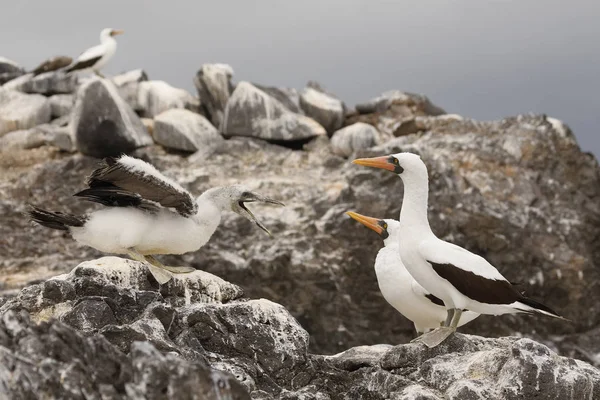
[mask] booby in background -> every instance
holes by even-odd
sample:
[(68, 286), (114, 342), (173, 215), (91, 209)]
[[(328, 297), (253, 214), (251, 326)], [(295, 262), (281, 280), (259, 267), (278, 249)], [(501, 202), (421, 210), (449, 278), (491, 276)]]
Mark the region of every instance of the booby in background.
[[(417, 333), (421, 334), (441, 326), (447, 318), (447, 312), (443, 302), (422, 287), (410, 274), (404, 265), (400, 256), (400, 224), (397, 220), (389, 219), (378, 219), (366, 216), (353, 212), (346, 212), (349, 216), (377, 233), (384, 240), (384, 247), (380, 249), (377, 255), (374, 266), (379, 288), (385, 300), (400, 313), (413, 322)], [(479, 314), (466, 310), (461, 316), (457, 326), (461, 326), (477, 318)]]
[(482, 257), (455, 245), (437, 238), (430, 228), (427, 212), (428, 202), (428, 174), (427, 167), (418, 155), (411, 153), (398, 153), (393, 155), (353, 160), (354, 164), (388, 170), (398, 175), (403, 180), (404, 192), (400, 217), (400, 256), (407, 269), (416, 281), (428, 291), (443, 301), (448, 312), (449, 326), (437, 329), (420, 337), (420, 341), (431, 347), (436, 346), (456, 330), (463, 310), (467, 309), (477, 313), (495, 315), (519, 313), (538, 314), (564, 319), (553, 310), (543, 304), (525, 296), (500, 274), (498, 270)]
[(83, 52), (72, 65), (66, 68), (66, 72), (81, 71), (92, 70), (97, 75), (101, 77), (105, 77), (100, 73), (100, 69), (106, 65), (115, 54), (117, 47), (117, 43), (114, 37), (123, 33), (125, 31), (108, 28), (104, 28), (100, 34), (100, 40), (101, 44), (90, 48)]
[(33, 206), (28, 215), (35, 222), (49, 228), (68, 231), (76, 241), (106, 253), (125, 254), (136, 260), (148, 262), (155, 277), (160, 284), (167, 282), (172, 276), (163, 270), (178, 273), (192, 272), (192, 267), (168, 267), (161, 264), (153, 255), (162, 254), (180, 254), (196, 251), (207, 242), (220, 224), (222, 211), (232, 211), (244, 216), (270, 235), (269, 231), (246, 207), (246, 203), (261, 202), (279, 205), (283, 203), (253, 192), (240, 185), (217, 187), (209, 189), (196, 198), (177, 183), (159, 172), (154, 166), (141, 160), (124, 155), (119, 158), (105, 158), (101, 166), (92, 173), (87, 181), (88, 188), (74, 195), (107, 207), (82, 216), (49, 211)]
[(35, 68), (30, 72), (35, 76), (43, 73), (50, 72), (60, 70), (60, 69), (70, 65), (74, 59), (68, 56), (57, 56), (48, 59), (44, 61)]

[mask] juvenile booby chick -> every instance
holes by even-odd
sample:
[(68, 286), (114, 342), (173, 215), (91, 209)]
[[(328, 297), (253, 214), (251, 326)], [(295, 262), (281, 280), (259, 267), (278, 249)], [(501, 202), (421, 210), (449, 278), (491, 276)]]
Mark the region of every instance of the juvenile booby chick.
[(400, 217), (400, 256), (407, 269), (416, 281), (428, 291), (443, 301), (448, 312), (449, 327), (441, 328), (420, 337), (420, 341), (431, 347), (436, 346), (456, 330), (463, 310), (467, 309), (480, 314), (500, 315), (510, 313), (534, 313), (564, 319), (548, 307), (523, 295), (488, 262), (483, 258), (460, 247), (437, 238), (430, 228), (427, 215), (428, 199), (428, 174), (426, 166), (418, 155), (410, 153), (399, 153), (387, 156), (353, 160), (354, 164), (384, 169), (395, 173), (403, 180), (404, 192)]
[[(262, 202), (279, 205), (283, 203), (253, 192), (239, 185), (216, 187), (206, 191), (196, 199), (180, 185), (163, 175), (152, 165), (141, 160), (124, 155), (117, 159), (111, 158), (104, 159), (103, 165), (94, 171), (87, 181), (89, 188), (74, 195), (107, 206), (84, 216), (78, 216), (48, 211), (34, 207), (28, 213), (32, 220), (46, 227), (68, 231), (77, 242), (107, 253), (126, 254), (139, 261), (148, 261), (152, 266), (177, 273), (192, 272), (192, 267), (166, 267), (152, 256), (159, 254), (180, 254), (196, 251), (207, 242), (220, 224), (222, 211), (232, 211), (244, 216), (270, 235), (266, 227), (246, 208), (245, 203)], [(164, 283), (172, 277), (163, 271), (151, 268), (159, 283)]]
[(115, 54), (117, 47), (117, 43), (114, 37), (125, 32), (122, 30), (117, 30), (109, 28), (106, 28), (101, 31), (100, 37), (101, 44), (92, 47), (83, 52), (77, 59), (73, 65), (69, 66), (66, 70), (66, 72), (92, 70), (97, 75), (101, 77), (105, 77), (100, 73), (100, 69), (106, 65)]
[[(346, 212), (349, 216), (377, 233), (384, 240), (384, 247), (379, 250), (375, 263), (375, 270), (379, 288), (386, 301), (399, 312), (414, 323), (415, 329), (419, 335), (441, 326), (445, 321), (447, 314), (443, 301), (431, 294), (415, 281), (402, 262), (400, 255), (400, 223), (392, 219), (378, 219), (366, 216), (353, 212)], [(467, 311), (462, 314), (457, 326), (461, 326), (476, 318), (480, 315), (471, 311)]]

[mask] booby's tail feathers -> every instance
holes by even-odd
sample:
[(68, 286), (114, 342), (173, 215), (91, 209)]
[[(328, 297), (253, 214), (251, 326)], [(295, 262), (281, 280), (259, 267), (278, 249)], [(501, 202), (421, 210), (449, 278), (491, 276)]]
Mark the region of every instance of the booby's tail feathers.
[(523, 306), (521, 310), (527, 313), (534, 313), (541, 314), (560, 319), (564, 320), (569, 321), (568, 319), (561, 316), (556, 312), (547, 306), (541, 303), (530, 298), (522, 297), (518, 302)]
[(53, 229), (68, 231), (70, 227), (79, 227), (83, 226), (85, 222), (84, 218), (58, 212), (47, 211), (31, 205), (31, 209), (27, 213), (27, 214), (31, 220), (41, 225)]

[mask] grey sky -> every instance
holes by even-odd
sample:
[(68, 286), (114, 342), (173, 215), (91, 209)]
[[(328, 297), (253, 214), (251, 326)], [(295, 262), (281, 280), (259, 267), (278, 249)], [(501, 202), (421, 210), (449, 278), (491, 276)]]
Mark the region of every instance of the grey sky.
[(565, 121), (574, 131), (582, 148), (600, 157), (599, 113), (600, 29), (600, 3), (593, 1), (515, 0), (426, 1), (318, 0), (154, 1), (109, 0), (91, 2), (80, 0), (30, 1), (20, 0), (3, 4), (1, 10), (0, 54), (30, 68), (46, 57), (59, 54), (75, 56), (98, 41), (99, 30), (106, 27), (125, 29), (126, 33), (118, 38), (119, 46), (116, 56), (105, 69), (108, 74), (141, 67), (154, 79), (162, 79), (174, 85), (193, 91), (192, 79), (199, 66), (206, 62), (223, 62), (233, 65), (236, 81), (247, 80), (259, 83), (300, 88), (310, 79), (317, 80), (351, 106), (392, 88), (422, 93), (448, 111), (479, 119), (495, 119), (526, 112), (542, 112)]

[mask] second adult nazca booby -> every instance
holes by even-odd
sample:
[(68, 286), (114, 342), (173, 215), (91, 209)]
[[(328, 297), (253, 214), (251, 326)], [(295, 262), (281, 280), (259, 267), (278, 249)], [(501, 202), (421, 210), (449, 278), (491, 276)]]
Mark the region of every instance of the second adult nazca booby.
[(46, 227), (68, 231), (77, 242), (107, 253), (126, 254), (135, 260), (148, 262), (155, 277), (161, 284), (169, 280), (171, 275), (159, 269), (182, 273), (194, 271), (192, 267), (168, 267), (161, 264), (153, 255), (164, 254), (180, 254), (196, 251), (207, 242), (220, 224), (222, 211), (232, 211), (245, 217), (269, 234), (268, 230), (246, 207), (246, 203), (261, 202), (279, 205), (283, 203), (253, 192), (239, 185), (216, 187), (206, 191), (196, 199), (177, 183), (160, 173), (154, 166), (141, 160), (124, 155), (119, 158), (106, 158), (101, 166), (93, 172), (87, 181), (89, 188), (74, 195), (108, 207), (80, 216), (44, 210), (35, 206), (27, 212), (32, 220)]
[(117, 47), (117, 43), (114, 36), (124, 33), (125, 31), (108, 28), (101, 30), (100, 39), (101, 43), (84, 51), (77, 59), (74, 63), (65, 70), (67, 72), (91, 70), (97, 75), (103, 77), (99, 70), (106, 65), (115, 54)]
[[(423, 288), (409, 273), (403, 263), (400, 256), (400, 223), (392, 219), (378, 219), (366, 216), (353, 212), (346, 212), (349, 216), (377, 233), (384, 240), (384, 247), (379, 250), (375, 262), (375, 271), (379, 288), (385, 300), (404, 316), (413, 322), (416, 332), (421, 334), (441, 326), (447, 318), (447, 313), (443, 302)], [(464, 311), (457, 326), (466, 324), (480, 315), (470, 311)]]

